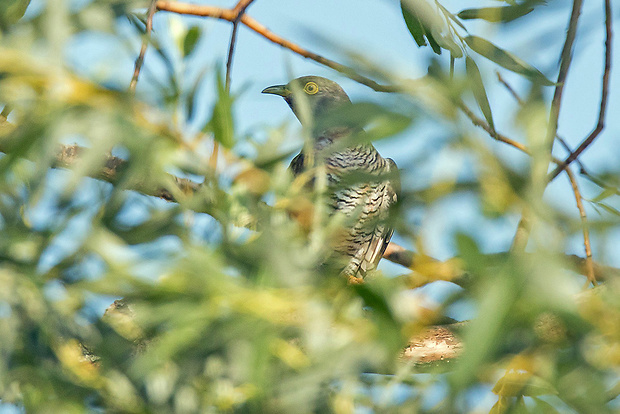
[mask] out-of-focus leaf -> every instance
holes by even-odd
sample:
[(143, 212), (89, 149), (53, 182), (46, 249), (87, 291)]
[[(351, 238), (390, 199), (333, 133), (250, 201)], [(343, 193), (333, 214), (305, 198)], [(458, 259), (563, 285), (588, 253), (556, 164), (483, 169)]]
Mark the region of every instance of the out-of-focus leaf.
[(533, 11), (533, 7), (526, 5), (517, 5), (515, 6), (493, 7), (478, 8), (464, 9), (457, 14), (458, 17), (465, 20), (476, 19), (482, 19), (491, 22), (509, 22), (528, 14)]
[(192, 53), (196, 45), (200, 39), (202, 32), (199, 26), (192, 26), (187, 32), (184, 39), (183, 46), (183, 56), (186, 57)]
[(234, 127), (232, 109), (232, 104), (234, 100), (226, 89), (223, 78), (218, 70), (217, 77), (217, 89), (218, 97), (213, 109), (212, 116), (205, 128), (213, 132), (215, 140), (227, 148), (231, 148), (234, 144)]
[(27, 8), (30, 3), (30, 0), (3, 0), (0, 6), (0, 28), (5, 31), (11, 25), (15, 24), (18, 20), (22, 18)]
[(365, 129), (365, 136), (358, 136), (353, 138), (363, 138), (369, 141), (372, 141), (391, 136), (401, 132), (409, 126), (412, 121), (411, 117), (389, 110), (383, 106), (368, 102), (361, 102), (345, 106), (335, 111), (322, 122), (320, 126), (321, 128), (325, 127), (347, 125), (355, 129)]
[(195, 114), (196, 104), (196, 98), (202, 82), (207, 71), (206, 69), (203, 69), (197, 77), (193, 85), (187, 98), (187, 118), (188, 122), (192, 120)]
[(501, 396), (500, 396), (497, 401), (493, 406), (490, 411), (489, 414), (503, 414), (507, 412), (510, 405), (510, 402), (508, 398)]
[(486, 120), (493, 129), (495, 128), (493, 120), (492, 113), (486, 92), (478, 67), (474, 60), (468, 56), (466, 59), (466, 67), (467, 75), (471, 83), (472, 90), (475, 98)]
[(559, 411), (550, 404), (547, 402), (538, 398), (534, 397), (532, 397), (533, 402), (534, 401), (537, 413), (546, 414), (559, 414)]
[(475, 36), (470, 35), (465, 38), (466, 43), (476, 52), (488, 59), (509, 70), (522, 75), (536, 82), (549, 86), (554, 85), (554, 83), (548, 79), (537, 69), (510, 53), (498, 47), (485, 39)]

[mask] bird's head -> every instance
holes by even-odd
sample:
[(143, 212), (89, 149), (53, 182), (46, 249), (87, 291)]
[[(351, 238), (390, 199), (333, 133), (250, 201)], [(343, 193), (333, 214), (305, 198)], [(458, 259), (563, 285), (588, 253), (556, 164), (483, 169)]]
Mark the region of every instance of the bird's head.
[(332, 111), (337, 108), (351, 103), (349, 97), (338, 84), (328, 79), (317, 76), (304, 76), (293, 80), (285, 85), (276, 85), (265, 88), (261, 93), (272, 94), (282, 96), (303, 125), (309, 122), (315, 123), (322, 120)]

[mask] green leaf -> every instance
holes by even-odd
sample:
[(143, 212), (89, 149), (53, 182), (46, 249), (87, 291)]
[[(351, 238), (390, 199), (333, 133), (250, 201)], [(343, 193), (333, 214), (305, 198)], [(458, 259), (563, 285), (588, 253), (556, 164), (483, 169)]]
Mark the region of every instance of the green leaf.
[(596, 204), (605, 210), (609, 213), (613, 215), (618, 216), (620, 217), (620, 210), (617, 209), (607, 204), (600, 202)]
[(540, 71), (512, 54), (498, 47), (485, 39), (471, 35), (464, 38), (469, 47), (476, 52), (506, 69), (522, 75), (534, 81), (547, 86), (551, 86), (555, 84), (546, 78)]
[(359, 102), (339, 108), (331, 113), (320, 123), (319, 128), (329, 128), (335, 126), (347, 125), (355, 129), (364, 130), (363, 138), (369, 142), (394, 135), (400, 133), (410, 125), (412, 121), (411, 117), (390, 110), (378, 104), (367, 102)]
[[(409, 7), (405, 5), (404, 0), (401, 0), (401, 8), (404, 20), (411, 34), (419, 47), (425, 46), (427, 45), (426, 40), (436, 54), (441, 54), (441, 49), (428, 26), (424, 24), (418, 15), (421, 13), (416, 13)], [(420, 2), (415, 5), (421, 9), (422, 9), (423, 14), (428, 16), (434, 12), (430, 8), (425, 2)]]
[(233, 99), (226, 89), (224, 80), (219, 70), (216, 76), (218, 98), (214, 106), (211, 119), (205, 127), (207, 129), (213, 132), (215, 141), (220, 143), (227, 148), (231, 148), (234, 144), (234, 125), (232, 111), (232, 107)]
[(18, 20), (22, 18), (27, 8), (30, 3), (30, 0), (3, 0), (0, 9), (0, 26), (3, 30), (7, 29), (9, 25), (15, 24)]
[(457, 14), (458, 17), (465, 20), (480, 19), (492, 22), (509, 22), (530, 13), (534, 8), (528, 5), (517, 5), (515, 6), (493, 7), (478, 8), (464, 9)]
[(495, 129), (490, 106), (486, 92), (478, 66), (473, 59), (468, 56), (466, 59), (466, 69), (467, 75), (471, 83), (472, 90), (475, 98), (485, 118), (491, 127), (491, 128)]
[(190, 121), (192, 120), (195, 114), (197, 93), (199, 89), (203, 79), (207, 71), (206, 67), (200, 72), (195, 81), (193, 85), (187, 98), (187, 120)]
[(202, 33), (201, 29), (197, 26), (193, 26), (188, 30), (184, 39), (183, 46), (183, 56), (185, 57), (191, 54), (193, 51), (200, 38)]
[(606, 188), (597, 196), (590, 200), (592, 202), (596, 203), (601, 201), (609, 197), (617, 194), (616, 189), (612, 188)]
[(127, 13), (126, 17), (133, 26), (138, 30), (141, 35), (144, 35), (146, 32), (146, 15), (141, 13), (133, 13)]
[(536, 411), (537, 412), (543, 414), (559, 414), (559, 410), (558, 412), (553, 406), (545, 401), (535, 397), (532, 397), (533, 402), (535, 403)]

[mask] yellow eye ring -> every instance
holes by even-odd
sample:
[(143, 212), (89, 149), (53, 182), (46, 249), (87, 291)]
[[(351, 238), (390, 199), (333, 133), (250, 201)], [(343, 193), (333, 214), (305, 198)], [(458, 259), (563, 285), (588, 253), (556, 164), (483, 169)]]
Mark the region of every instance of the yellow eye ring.
[(305, 92), (310, 95), (314, 95), (314, 94), (318, 93), (319, 89), (318, 85), (314, 82), (310, 81), (305, 84), (304, 89)]

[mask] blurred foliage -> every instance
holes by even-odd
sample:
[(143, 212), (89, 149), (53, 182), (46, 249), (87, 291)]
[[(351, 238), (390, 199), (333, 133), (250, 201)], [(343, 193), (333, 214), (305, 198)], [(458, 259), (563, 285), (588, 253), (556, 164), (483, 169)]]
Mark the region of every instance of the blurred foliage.
[[(429, 75), (421, 82), (412, 82), (366, 62), (358, 61), (358, 70), (384, 74), (389, 81), (402, 86), (403, 93), (379, 103), (358, 103), (337, 116), (366, 128), (372, 141), (406, 134), (405, 146), (415, 139), (410, 127), (432, 119), (448, 138), (423, 148), (411, 165), (401, 165), (405, 177), (447, 152), (473, 162), (467, 177), (444, 175), (406, 186), (392, 219), (397, 229), (422, 255), (428, 251), (422, 233), (415, 230), (409, 212), (472, 196), (484, 220), (512, 220), (528, 210), (532, 229), (528, 252), (507, 252), (500, 260), (484, 251), (479, 221), (452, 235), (458, 265), (469, 273), (463, 287), (426, 309), (414, 298), (405, 279), (387, 277), (378, 272), (361, 285), (350, 285), (324, 263), (341, 218), (322, 217), (304, 191), (304, 178), (292, 182), (287, 172), (284, 130), (269, 130), (265, 142), (239, 136), (234, 121), (235, 96), (226, 91), (222, 72), (208, 67), (192, 78), (180, 76), (204, 34), (178, 17), (168, 32), (156, 30), (149, 46), (165, 70), (140, 81), (152, 81), (156, 104), (81, 75), (57, 54), (63, 43), (89, 30), (121, 37), (119, 22), (132, 22), (136, 44), (144, 35), (144, 18), (133, 9), (143, 4), (124, 1), (91, 2), (68, 9), (65, 2), (46, 2), (38, 13), (20, 21), (28, 2), (11, 1), (0, 15), (0, 103), (4, 108), (0, 122), (0, 324), (0, 399), (29, 412), (259, 412), (481, 412), (605, 413), (617, 410), (620, 387), (620, 281), (614, 278), (583, 292), (584, 277), (574, 273), (561, 253), (583, 229), (576, 210), (570, 215), (537, 196), (550, 159), (543, 153), (520, 165), (509, 164), (492, 143), (457, 115), (460, 106), (475, 102), (491, 127), (496, 127), (484, 84), (494, 81), (478, 65), (481, 57), (522, 76), (532, 90), (512, 119), (528, 146), (540, 147), (548, 106), (539, 88), (552, 84), (539, 70), (485, 39), (464, 33), (466, 20), (481, 19), (503, 25), (525, 17), (535, 19), (539, 1), (506, 1), (504, 6), (450, 12), (437, 1), (402, 0), (403, 30), (409, 30), (418, 46), (429, 44), (438, 55), (443, 48), (465, 64), (451, 68), (436, 59), (429, 64)], [(456, 309), (472, 309), (476, 316), (462, 330), (465, 351), (457, 360), (426, 367), (401, 359), (401, 350), (428, 325), (453, 317)], [(589, 222), (591, 235), (601, 243), (620, 226), (618, 208), (620, 171), (597, 171), (586, 178), (601, 190), (588, 203), (601, 214)], [(212, 110), (200, 128), (192, 128), (203, 79), (216, 79), (207, 93)], [(64, 164), (57, 159), (61, 145), (76, 142), (82, 147), (76, 159)], [(170, 173), (202, 183), (196, 193), (173, 187)], [(432, 260), (402, 271), (433, 278)], [(105, 173), (110, 153), (126, 161), (113, 176)], [(166, 187), (178, 202), (171, 203), (145, 195)], [(256, 149), (255, 157), (242, 156), (244, 143)]]

